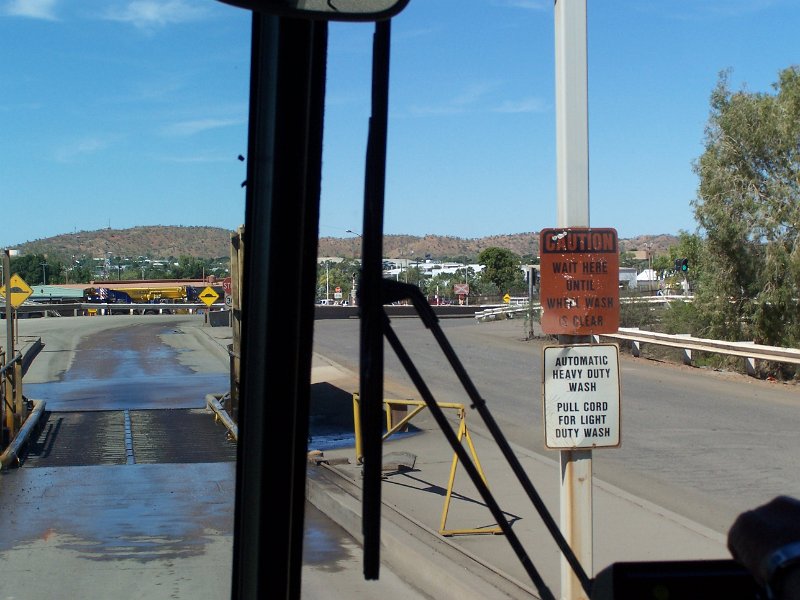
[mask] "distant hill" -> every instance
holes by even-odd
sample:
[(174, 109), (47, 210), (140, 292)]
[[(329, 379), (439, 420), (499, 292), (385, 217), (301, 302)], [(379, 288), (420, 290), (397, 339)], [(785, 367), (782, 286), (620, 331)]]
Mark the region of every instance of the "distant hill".
[[(141, 226), (128, 229), (105, 229), (67, 234), (27, 242), (16, 246), (24, 254), (44, 254), (69, 259), (72, 255), (100, 258), (111, 252), (114, 256), (160, 258), (186, 256), (201, 258), (224, 258), (230, 255), (230, 231), (224, 228), (205, 226)], [(421, 236), (401, 235), (385, 235), (383, 256), (390, 258), (419, 258), (423, 261), (428, 254), (434, 259), (464, 257), (472, 260), (482, 250), (489, 247), (507, 248), (518, 255), (538, 255), (538, 231), (476, 238), (430, 235)], [(357, 258), (360, 254), (361, 237), (355, 236), (348, 238), (320, 238), (318, 256)], [(670, 246), (677, 243), (677, 236), (663, 234), (659, 235), (644, 235), (620, 240), (621, 251), (646, 250), (646, 244), (651, 244), (655, 255), (667, 253)]]
[[(385, 235), (383, 256), (389, 258), (419, 257), (423, 260), (428, 253), (433, 259), (445, 257), (453, 258), (461, 256), (474, 257), (483, 250), (489, 247), (499, 247), (508, 249), (520, 256), (530, 255), (537, 256), (539, 252), (539, 232), (534, 232), (489, 236), (480, 238), (463, 238), (448, 236), (427, 235), (422, 237), (403, 235)], [(666, 234), (659, 235), (644, 235), (629, 239), (620, 239), (620, 251), (625, 252), (643, 251), (647, 249), (647, 244), (651, 244), (654, 255), (667, 254), (670, 247), (678, 243), (677, 236)], [(323, 256), (355, 258), (360, 255), (361, 237), (350, 238), (321, 238), (318, 255)]]
[(30, 241), (16, 246), (22, 254), (45, 254), (68, 259), (72, 256), (99, 258), (111, 253), (115, 256), (160, 258), (186, 256), (201, 258), (221, 258), (230, 256), (230, 237), (232, 232), (223, 228), (204, 226), (141, 226), (128, 229), (104, 229), (93, 231), (83, 231)]

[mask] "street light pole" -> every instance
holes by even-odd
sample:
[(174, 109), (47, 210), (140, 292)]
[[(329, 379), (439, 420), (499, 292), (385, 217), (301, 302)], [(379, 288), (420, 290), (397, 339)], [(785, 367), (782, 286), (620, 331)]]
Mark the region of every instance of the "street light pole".
[[(464, 267), (464, 276), (465, 282), (464, 282), (468, 289), (469, 284), (468, 283), (468, 266), (465, 262)], [(465, 305), (469, 307), (469, 295), (468, 291), (466, 295), (465, 293)]]
[[(357, 274), (353, 272), (352, 281), (351, 296), (351, 300), (352, 306), (356, 306), (359, 304), (357, 303), (356, 286), (357, 286), (356, 281)], [(356, 235), (361, 238), (364, 238), (361, 234), (349, 229), (345, 231), (351, 234)]]

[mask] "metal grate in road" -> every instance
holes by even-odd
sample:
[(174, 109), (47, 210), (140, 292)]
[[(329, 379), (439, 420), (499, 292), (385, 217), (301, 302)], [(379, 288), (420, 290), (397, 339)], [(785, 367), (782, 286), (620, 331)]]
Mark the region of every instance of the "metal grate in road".
[(213, 413), (206, 409), (160, 409), (158, 410), (131, 410), (130, 414), (134, 461), (139, 464), (146, 463), (181, 463), (226, 462), (236, 460), (236, 444), (227, 439), (227, 429), (220, 423), (215, 422)]
[(95, 411), (91, 412), (45, 412), (42, 416), (38, 436), (29, 443), (23, 459), (24, 467), (75, 466), (126, 464), (126, 457), (124, 439), (124, 416), (122, 411)]
[(236, 460), (236, 444), (228, 439), (226, 427), (215, 421), (213, 413), (206, 409), (162, 409), (154, 410), (59, 412), (44, 412), (39, 433), (30, 441), (21, 461), (24, 467), (86, 466), (91, 465), (121, 465), (139, 463), (181, 463), (228, 462)]

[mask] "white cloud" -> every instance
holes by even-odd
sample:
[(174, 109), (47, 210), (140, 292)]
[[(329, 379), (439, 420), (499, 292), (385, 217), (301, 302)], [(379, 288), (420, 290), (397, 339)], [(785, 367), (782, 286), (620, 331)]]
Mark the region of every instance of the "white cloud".
[(24, 17), (47, 20), (57, 20), (56, 9), (57, 0), (10, 0), (0, 7), (0, 14), (11, 16)]
[(155, 159), (163, 162), (179, 164), (195, 164), (218, 163), (222, 164), (227, 163), (231, 163), (235, 160), (230, 156), (200, 154), (198, 155), (176, 156), (156, 156)]
[(109, 145), (108, 141), (97, 137), (88, 137), (63, 145), (55, 150), (55, 159), (59, 162), (71, 162), (81, 156), (94, 153), (105, 148)]
[(173, 124), (163, 129), (163, 131), (166, 135), (183, 136), (190, 136), (205, 131), (239, 124), (243, 121), (235, 119), (199, 119), (197, 120), (185, 121)]
[(467, 111), (463, 106), (443, 105), (441, 106), (411, 106), (409, 109), (410, 114), (417, 116), (442, 116), (462, 114), (466, 113)]
[(484, 81), (482, 82), (476, 82), (468, 85), (457, 95), (444, 104), (437, 106), (412, 106), (409, 111), (414, 115), (421, 116), (450, 115), (463, 114), (469, 112), (477, 112), (485, 110), (485, 100), (498, 88), (502, 85), (500, 81)]
[(524, 98), (525, 99), (515, 101), (509, 100), (505, 100), (493, 110), (493, 112), (504, 113), (539, 113), (547, 110), (547, 105), (542, 99), (534, 97)]
[(527, 10), (537, 10), (535, 11), (551, 10), (553, 5), (552, 0), (506, 0), (505, 5), (515, 8), (519, 8)]
[(499, 86), (499, 82), (494, 82), (489, 81), (485, 82), (479, 82), (469, 85), (456, 97), (452, 101), (455, 106), (469, 106), (475, 104)]
[(206, 8), (183, 0), (133, 0), (124, 6), (108, 9), (104, 15), (104, 19), (131, 24), (140, 29), (149, 29), (166, 26), (171, 24), (182, 23), (202, 19), (207, 13)]

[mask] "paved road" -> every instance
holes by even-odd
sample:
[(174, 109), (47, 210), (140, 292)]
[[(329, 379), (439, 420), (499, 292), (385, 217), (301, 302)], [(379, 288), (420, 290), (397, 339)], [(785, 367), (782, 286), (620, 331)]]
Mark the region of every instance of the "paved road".
[[(735, 514), (778, 493), (800, 494), (793, 467), (799, 454), (797, 403), (800, 399), (796, 387), (756, 381), (745, 377), (666, 365), (625, 357), (622, 362), (623, 410), (623, 448), (595, 452), (595, 470), (598, 477), (723, 533)], [(464, 319), (441, 322), (455, 347), (511, 442), (554, 459), (554, 454), (543, 450), (540, 402), (541, 341), (526, 341), (523, 321), (480, 324)], [(158, 334), (162, 343), (177, 351), (173, 355), (144, 343), (141, 348), (169, 360), (179, 372), (224, 373), (224, 355), (207, 336), (194, 336), (189, 327), (192, 317), (117, 317), (100, 319), (40, 319), (21, 322), (20, 335), (42, 335), (47, 344), (25, 381), (43, 383), (67, 378), (71, 368), (86, 372), (95, 367), (81, 366), (83, 359), (93, 360), (81, 338), (113, 339), (115, 328), (141, 327), (143, 333), (158, 320), (171, 328)], [(353, 540), (332, 530), (328, 541), (317, 549), (321, 553), (307, 558), (303, 587), (313, 599), (312, 589), (331, 591), (340, 585), (343, 598), (366, 593), (387, 597), (411, 593), (400, 580), (380, 590), (360, 577), (360, 557)], [(13, 574), (6, 582), (30, 576), (32, 561), (46, 570), (36, 581), (42, 592), (27, 597), (45, 597), (65, 581), (58, 579), (65, 569), (76, 573), (82, 568), (81, 545), (58, 531), (45, 530), (28, 545), (11, 544), (4, 553), (4, 562)], [(427, 331), (412, 319), (395, 319), (394, 325), (440, 400), (461, 401), (465, 399)], [(219, 571), (207, 571), (196, 558), (184, 568), (174, 564), (158, 572), (153, 561), (125, 572), (129, 576), (116, 584), (135, 586), (146, 580), (163, 583), (175, 597), (197, 597), (202, 574), (216, 574), (216, 584), (227, 577)], [(316, 321), (315, 350), (354, 371), (357, 367), (358, 321), (352, 320)], [(59, 496), (45, 491), (70, 482), (90, 485), (95, 510), (112, 505), (100, 498), (102, 480), (96, 467), (82, 467), (93, 471), (91, 476), (68, 476), (68, 471), (40, 471), (44, 479), (25, 486), (28, 491), (44, 490), (35, 498), (20, 497), (16, 501), (27, 514), (45, 500), (57, 502)], [(215, 512), (231, 500), (231, 469), (219, 464), (209, 506)], [(416, 397), (396, 360), (387, 352), (388, 388), (392, 394)], [(205, 551), (219, 568), (229, 556), (229, 534), (222, 526)], [(200, 489), (194, 484), (205, 469), (201, 464), (183, 485), (195, 495)], [(36, 560), (56, 546), (67, 553), (54, 560)], [(343, 558), (323, 569), (325, 547)], [(156, 494), (143, 488), (130, 502)], [(5, 495), (14, 490), (7, 474), (3, 488)], [(143, 486), (145, 481), (125, 480), (125, 486)], [(472, 430), (479, 426), (477, 415), (469, 419)], [(134, 470), (120, 471), (117, 476), (133, 477)], [(325, 581), (336, 571), (340, 576), (333, 581)], [(154, 464), (153, 473), (164, 467)], [(103, 494), (115, 492), (111, 486)]]
[[(796, 468), (800, 453), (800, 389), (796, 386), (759, 381), (743, 376), (623, 356), (621, 362), (622, 408), (622, 448), (594, 451), (594, 475), (632, 493), (725, 534), (737, 514), (782, 493), (800, 497), (800, 484)], [(521, 319), (481, 324), (465, 319), (441, 321), (446, 334), (510, 441), (555, 459), (554, 453), (544, 450), (541, 411), (541, 349), (545, 340), (525, 341), (526, 327)], [(392, 324), (440, 401), (465, 401), (464, 395), (428, 331), (413, 319), (395, 319)], [(316, 321), (314, 350), (351, 369), (357, 370), (358, 321)], [(387, 386), (416, 395), (389, 347), (386, 351)], [(477, 415), (470, 421), (473, 428), (480, 422)]]
[[(0, 597), (50, 600), (52, 598), (215, 599), (229, 597), (236, 453), (226, 446), (224, 428), (204, 408), (206, 394), (226, 391), (219, 386), (228, 384), (226, 350), (231, 328), (203, 328), (203, 319), (197, 316), (115, 316), (116, 317), (20, 319), (20, 337), (41, 337), (46, 344), (25, 378), (25, 396), (46, 400), (48, 413), (40, 436), (32, 442), (21, 467), (1, 474), (0, 505), (4, 507), (4, 526), (0, 529), (0, 557), (5, 575), (0, 579)], [(349, 598), (383, 597), (386, 600), (423, 598), (410, 584), (384, 568), (380, 582), (366, 582), (362, 575), (362, 553), (355, 539), (311, 506), (308, 509), (304, 542), (303, 599), (344, 600)], [(201, 428), (223, 429), (201, 435)]]

